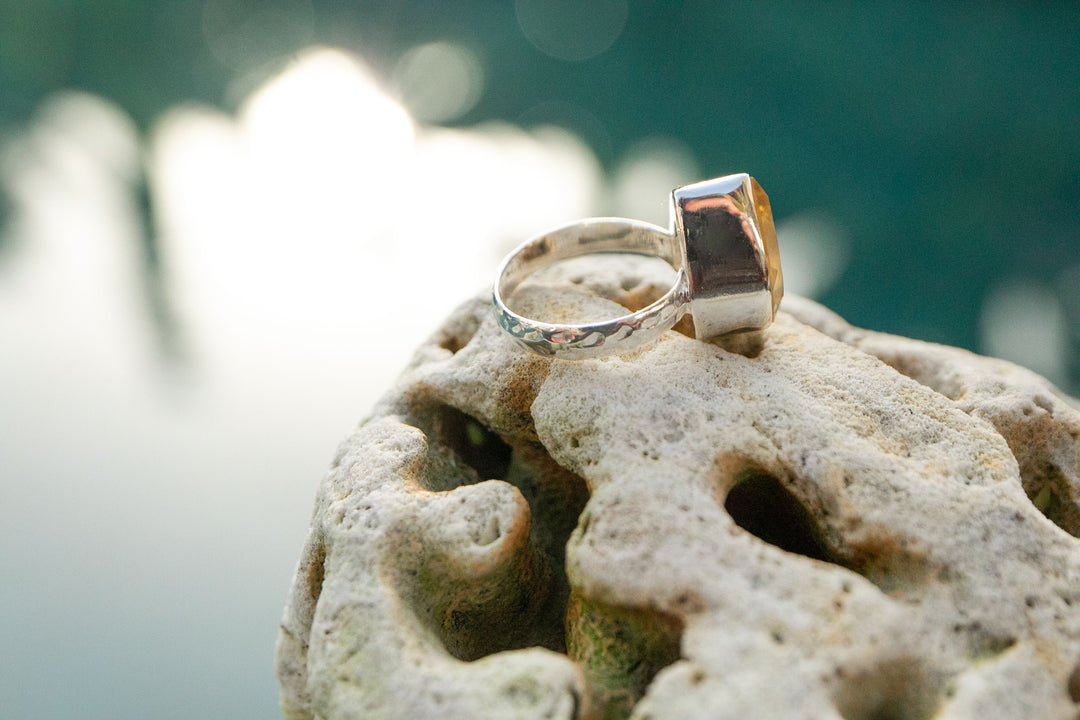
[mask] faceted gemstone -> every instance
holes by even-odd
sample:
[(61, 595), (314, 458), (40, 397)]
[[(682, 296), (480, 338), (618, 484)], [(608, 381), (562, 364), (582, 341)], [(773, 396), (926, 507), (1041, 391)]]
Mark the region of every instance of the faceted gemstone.
[(750, 181), (752, 193), (754, 210), (759, 230), (763, 244), (772, 300), (773, 314), (777, 313), (783, 294), (783, 278), (776, 233), (769, 199), (767, 195), (755, 179), (751, 176)]

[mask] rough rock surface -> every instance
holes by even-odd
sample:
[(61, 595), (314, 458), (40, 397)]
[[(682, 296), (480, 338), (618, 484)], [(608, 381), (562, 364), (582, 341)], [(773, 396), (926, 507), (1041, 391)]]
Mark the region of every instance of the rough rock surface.
[[(459, 308), (417, 355), (396, 386), (343, 444), (319, 491), (311, 527), (281, 626), (277, 655), (284, 713), (289, 720), (373, 718), (549, 718), (901, 720), (1080, 718), (1080, 415), (1074, 403), (1041, 378), (1013, 365), (951, 348), (855, 329), (822, 307), (792, 297), (758, 346), (728, 349), (671, 331), (656, 345), (623, 356), (581, 361), (554, 361), (529, 354), (498, 330), (484, 296)], [(539, 317), (574, 319), (639, 307), (668, 286), (669, 278), (647, 261), (588, 257), (551, 271), (544, 284), (521, 289), (518, 304)]]

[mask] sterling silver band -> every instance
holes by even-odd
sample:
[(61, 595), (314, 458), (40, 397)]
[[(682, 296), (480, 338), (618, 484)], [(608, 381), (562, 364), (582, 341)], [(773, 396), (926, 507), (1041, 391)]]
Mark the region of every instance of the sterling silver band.
[(655, 256), (675, 265), (675, 237), (667, 230), (648, 223), (618, 218), (594, 218), (568, 225), (526, 242), (505, 258), (498, 271), (493, 296), (498, 321), (501, 327), (532, 350), (547, 355), (557, 355), (561, 358), (585, 358), (632, 350), (656, 339), (683, 316), (688, 299), (686, 277), (681, 270), (675, 284), (665, 295), (641, 310), (609, 320), (581, 325), (565, 325), (538, 321), (523, 317), (508, 308), (503, 298), (508, 298), (522, 281), (534, 273), (559, 261), (582, 255), (600, 252), (625, 252)]
[[(671, 195), (672, 229), (623, 218), (594, 218), (567, 225), (525, 242), (504, 259), (497, 273), (492, 299), (499, 326), (532, 351), (569, 360), (632, 350), (658, 338), (689, 311), (698, 338), (705, 339), (735, 331), (764, 329), (771, 323), (782, 296), (782, 276), (768, 197), (752, 177), (741, 173), (678, 188)], [(612, 319), (582, 324), (560, 324), (533, 320), (510, 310), (506, 301), (526, 278), (547, 266), (576, 256), (603, 252), (625, 252), (659, 257), (677, 269), (677, 280), (669, 291), (646, 308)]]

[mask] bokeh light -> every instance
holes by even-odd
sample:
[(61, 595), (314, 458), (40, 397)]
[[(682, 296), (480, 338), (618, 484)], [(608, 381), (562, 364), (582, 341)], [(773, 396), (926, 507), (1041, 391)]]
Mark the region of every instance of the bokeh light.
[(554, 58), (569, 61), (583, 61), (603, 53), (614, 43), (624, 29), (628, 14), (627, 0), (597, 0), (587, 3), (576, 2), (572, 0), (514, 0), (517, 19), (526, 38), (540, 51)]
[(482, 95), (484, 82), (484, 72), (479, 58), (466, 47), (447, 42), (431, 42), (409, 49), (396, 64), (394, 72), (395, 85), (402, 102), (409, 110), (410, 114), (420, 122), (435, 124), (456, 120), (474, 107)]
[(698, 181), (701, 177), (699, 166), (690, 149), (679, 141), (666, 137), (650, 137), (637, 142), (621, 158), (612, 178), (611, 215), (636, 218), (664, 226), (669, 224), (670, 193), (674, 188)]
[(1048, 285), (1012, 279), (992, 289), (985, 301), (979, 318), (980, 340), (981, 348), (988, 354), (1022, 364), (1060, 385), (1064, 385), (1067, 379), (1069, 352), (1068, 319), (1057, 296)]
[(206, 0), (202, 8), (202, 29), (206, 45), (217, 61), (234, 70), (244, 71), (265, 63), (275, 61), (293, 49), (311, 42), (314, 31), (314, 8), (311, 0)]
[(777, 236), (784, 238), (782, 251), (785, 292), (815, 299), (821, 298), (843, 275), (848, 268), (850, 256), (850, 241), (847, 234), (834, 218), (823, 212), (810, 210), (786, 218), (777, 225)]

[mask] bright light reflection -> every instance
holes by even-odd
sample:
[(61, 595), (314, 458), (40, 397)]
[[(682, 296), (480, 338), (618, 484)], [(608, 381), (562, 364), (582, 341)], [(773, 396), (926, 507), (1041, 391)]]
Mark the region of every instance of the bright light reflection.
[(295, 233), (307, 235), (317, 243), (326, 243), (326, 235), (364, 220), (374, 231), (395, 220), (382, 211), (409, 177), (414, 132), (411, 119), (403, 109), (384, 94), (365, 67), (340, 51), (316, 50), (305, 55), (257, 91), (242, 105), (237, 124), (250, 165), (255, 193), (274, 208), (271, 214), (277, 222), (285, 221)]
[[(336, 50), (310, 51), (250, 96), (236, 118), (208, 109), (180, 109), (163, 118), (153, 137), (154, 197), (162, 206), (162, 244), (178, 309), (200, 353), (222, 371), (216, 375), (229, 388), (273, 381), (272, 362), (310, 368), (312, 352), (319, 356), (319, 372), (329, 388), (339, 381), (362, 399), (351, 404), (358, 416), (389, 384), (411, 351), (454, 305), (487, 286), (500, 256), (508, 247), (549, 226), (593, 214), (602, 174), (589, 148), (571, 134), (550, 128), (528, 133), (506, 124), (464, 129), (420, 128), (380, 87), (359, 60)], [(261, 348), (264, 352), (255, 366), (247, 358)], [(363, 366), (364, 382), (354, 380), (358, 366)]]
[[(13, 238), (18, 253), (0, 268), (0, 337), (8, 352), (0, 353), (0, 376), (14, 377), (51, 368), (59, 371), (59, 385), (72, 376), (68, 368), (91, 366), (119, 385), (142, 358), (133, 337), (141, 319), (141, 295), (137, 280), (140, 230), (136, 222), (132, 182), (137, 175), (138, 148), (134, 124), (117, 107), (97, 97), (76, 91), (54, 95), (38, 109), (32, 129), (5, 145), (0, 160), (0, 180), (11, 194), (16, 211)], [(39, 346), (41, 355), (15, 350)], [(83, 347), (76, 356), (70, 350), (72, 343)], [(18, 416), (9, 405), (8, 421)], [(73, 387), (67, 389), (82, 396), (83, 391)]]

